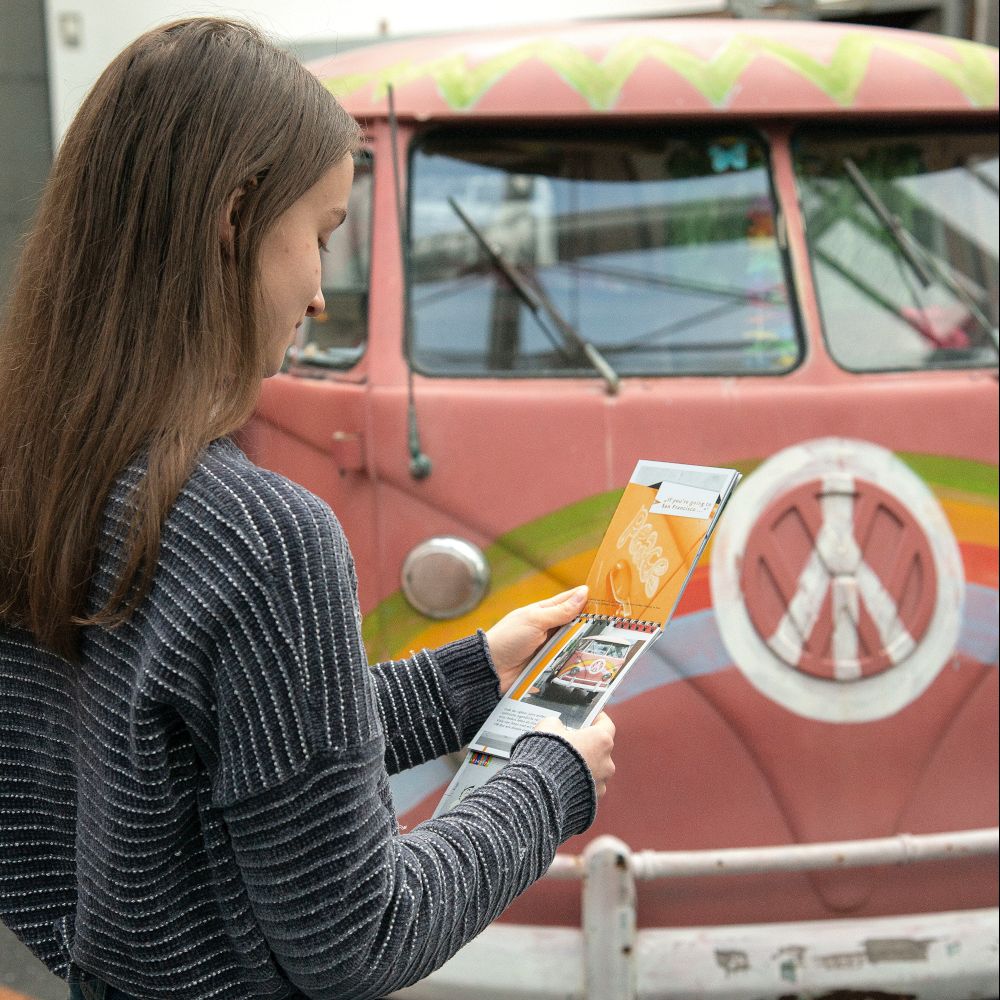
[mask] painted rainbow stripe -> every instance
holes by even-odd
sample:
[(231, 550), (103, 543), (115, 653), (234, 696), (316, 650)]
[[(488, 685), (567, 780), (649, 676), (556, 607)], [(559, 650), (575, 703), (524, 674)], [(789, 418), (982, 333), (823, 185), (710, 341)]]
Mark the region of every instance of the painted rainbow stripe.
[[(618, 490), (600, 494), (563, 508), (501, 536), (485, 553), (492, 570), (492, 588), (484, 601), (467, 616), (436, 623), (419, 615), (397, 591), (365, 616), (364, 635), (371, 658), (380, 660), (407, 655), (410, 650), (438, 646), (492, 623), (511, 610), (584, 581), (603, 534), (622, 493)], [(996, 592), (998, 588), (998, 466), (941, 456), (897, 452), (897, 456), (924, 480), (938, 499), (955, 534), (965, 566), (967, 584)], [(694, 573), (673, 620), (711, 608), (708, 574), (712, 547), (710, 543)], [(761, 463), (757, 461), (730, 464), (746, 476)]]
[(756, 59), (773, 58), (813, 84), (840, 106), (851, 107), (867, 73), (872, 54), (878, 49), (912, 61), (952, 84), (975, 107), (991, 107), (997, 104), (997, 70), (988, 47), (950, 38), (946, 43), (950, 56), (915, 42), (874, 37), (862, 34), (844, 36), (828, 63), (819, 61), (801, 49), (768, 38), (743, 34), (734, 36), (721, 50), (707, 60), (679, 45), (656, 38), (634, 37), (619, 41), (598, 61), (563, 40), (547, 38), (525, 43), (473, 65), (463, 54), (451, 54), (424, 62), (405, 60), (373, 71), (327, 78), (323, 84), (341, 100), (370, 87), (372, 100), (384, 100), (388, 87), (398, 88), (427, 78), (433, 81), (445, 102), (456, 111), (471, 111), (490, 89), (529, 60), (541, 61), (583, 97), (595, 111), (612, 111), (627, 80), (643, 60), (653, 60), (682, 77), (714, 106), (723, 108), (737, 87), (744, 72)]

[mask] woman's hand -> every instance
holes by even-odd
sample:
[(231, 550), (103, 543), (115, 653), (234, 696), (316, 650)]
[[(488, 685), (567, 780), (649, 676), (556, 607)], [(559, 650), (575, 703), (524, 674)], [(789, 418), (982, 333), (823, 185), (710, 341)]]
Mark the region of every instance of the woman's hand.
[(573, 620), (583, 609), (587, 595), (587, 586), (582, 586), (512, 611), (485, 633), (492, 658), (500, 680), (501, 695), (507, 691), (532, 656), (555, 629)]
[(613, 751), (616, 730), (613, 721), (602, 711), (594, 720), (592, 724), (579, 729), (569, 729), (554, 717), (543, 718), (535, 727), (535, 731), (553, 733), (562, 737), (572, 744), (585, 760), (594, 780), (597, 797), (601, 798), (604, 794), (608, 783), (614, 776), (616, 768), (611, 756)]

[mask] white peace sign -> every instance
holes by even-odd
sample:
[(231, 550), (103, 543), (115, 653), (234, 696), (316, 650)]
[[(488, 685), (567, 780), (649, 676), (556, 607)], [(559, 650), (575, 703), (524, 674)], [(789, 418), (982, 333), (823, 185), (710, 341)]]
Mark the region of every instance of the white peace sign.
[(786, 663), (795, 664), (801, 660), (805, 641), (814, 632), (829, 591), (832, 605), (834, 678), (841, 681), (856, 680), (862, 676), (858, 647), (862, 604), (867, 609), (876, 626), (881, 643), (893, 663), (898, 663), (915, 648), (915, 641), (900, 617), (896, 603), (878, 576), (865, 560), (854, 535), (854, 503), (856, 484), (853, 476), (846, 473), (834, 473), (824, 477), (821, 500), (823, 520), (814, 548), (800, 578), (797, 589), (776, 631), (766, 642)]
[[(720, 525), (711, 565), (712, 594), (722, 637), (735, 663), (758, 689), (794, 712), (826, 721), (866, 721), (891, 715), (923, 693), (953, 650), (959, 632), (965, 573), (950, 526), (928, 487), (891, 453), (867, 442), (825, 438), (785, 450), (765, 463), (741, 484)], [(809, 552), (787, 559), (780, 541), (769, 532), (773, 511), (793, 510), (802, 524), (798, 549), (808, 544)], [(868, 560), (886, 526), (872, 516), (873, 509), (890, 507), (899, 526), (891, 556), (873, 567)], [(775, 593), (762, 597), (752, 572), (759, 561)], [(811, 496), (811, 510), (797, 510), (797, 494)], [(908, 594), (905, 610), (898, 605), (902, 594)]]
[[(894, 665), (909, 655), (927, 630), (933, 609), (936, 572), (932, 553), (923, 530), (915, 523), (905, 504), (870, 481), (863, 481), (842, 470), (784, 492), (759, 515), (743, 559), (741, 584), (752, 622), (767, 644), (785, 662), (820, 677), (844, 681), (855, 680)], [(778, 603), (786, 608), (776, 628), (761, 611), (760, 591), (774, 588)], [(781, 526), (792, 516), (802, 529), (792, 537), (794, 554), (785, 553), (789, 538)], [(802, 564), (801, 575), (790, 581), (797, 558)]]

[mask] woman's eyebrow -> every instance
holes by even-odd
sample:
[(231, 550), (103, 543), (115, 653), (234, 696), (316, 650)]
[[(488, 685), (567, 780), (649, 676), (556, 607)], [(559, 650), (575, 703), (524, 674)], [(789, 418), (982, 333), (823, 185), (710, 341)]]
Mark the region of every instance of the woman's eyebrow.
[(347, 212), (345, 208), (338, 207), (330, 210), (327, 214), (327, 219), (332, 227), (340, 226), (346, 218)]

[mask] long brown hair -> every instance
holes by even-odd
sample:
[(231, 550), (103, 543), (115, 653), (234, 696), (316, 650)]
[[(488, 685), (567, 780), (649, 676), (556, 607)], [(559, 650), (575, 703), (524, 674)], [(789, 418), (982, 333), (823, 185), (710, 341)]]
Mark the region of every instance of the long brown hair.
[[(261, 239), (277, 217), (359, 142), (358, 127), (312, 75), (248, 24), (200, 17), (165, 25), (142, 36), (113, 61), (90, 92), (64, 138), (20, 259), (0, 329), (0, 619), (31, 632), (39, 644), (71, 660), (77, 657), (80, 626), (123, 622), (148, 591), (155, 571), (162, 522), (206, 444), (237, 429), (253, 410), (263, 373), (266, 338), (259, 326), (258, 262)], [(132, 530), (117, 587), (105, 606), (87, 615), (89, 580), (94, 568), (103, 510), (118, 474), (140, 454), (147, 468), (135, 492)], [(223, 244), (219, 224), (236, 193), (233, 244)]]

